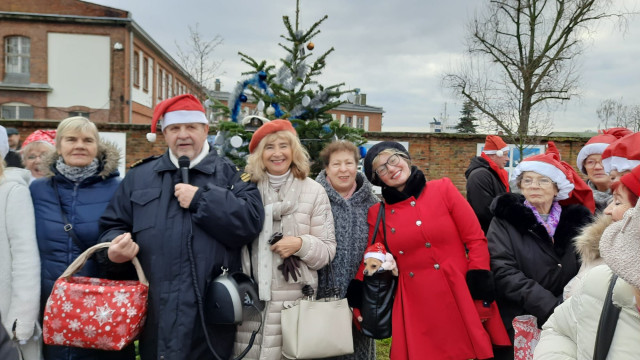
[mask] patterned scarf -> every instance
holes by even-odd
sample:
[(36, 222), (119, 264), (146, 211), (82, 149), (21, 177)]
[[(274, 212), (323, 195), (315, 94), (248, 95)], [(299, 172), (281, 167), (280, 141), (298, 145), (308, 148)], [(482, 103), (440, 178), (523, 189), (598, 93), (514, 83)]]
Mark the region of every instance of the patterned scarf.
[(80, 182), (87, 178), (96, 174), (99, 166), (99, 162), (97, 158), (94, 158), (92, 162), (88, 166), (80, 167), (70, 166), (64, 163), (63, 157), (58, 157), (56, 164), (56, 168), (64, 177), (73, 182)]
[[(347, 200), (351, 198), (357, 189), (357, 183), (355, 180), (353, 185), (347, 194), (343, 195), (341, 194), (336, 190), (340, 196)], [(335, 190), (335, 188), (331, 182), (330, 178), (327, 176), (325, 176), (325, 178), (328, 184), (332, 186)]]
[(546, 221), (542, 219), (537, 209), (526, 200), (525, 199), (524, 205), (531, 209), (538, 222), (545, 227), (548, 233), (552, 240), (559, 222), (561, 211), (561, 207), (557, 201), (553, 202), (549, 215)]

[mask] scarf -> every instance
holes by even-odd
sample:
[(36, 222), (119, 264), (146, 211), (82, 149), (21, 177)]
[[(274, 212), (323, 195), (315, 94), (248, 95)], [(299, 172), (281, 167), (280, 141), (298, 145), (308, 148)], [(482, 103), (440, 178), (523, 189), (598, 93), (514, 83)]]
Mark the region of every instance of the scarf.
[(411, 166), (411, 175), (408, 178), (403, 191), (400, 191), (393, 187), (383, 186), (382, 191), (382, 196), (387, 204), (394, 204), (405, 200), (413, 196), (413, 197), (417, 199), (426, 185), (426, 179), (422, 171), (415, 166)]
[(290, 168), (285, 174), (281, 175), (273, 175), (267, 172), (268, 179), (269, 181), (269, 185), (277, 192), (279, 191), (282, 186), (286, 183), (288, 176), (290, 173)]
[[(351, 198), (357, 189), (357, 181), (354, 181), (354, 183), (352, 187), (347, 194), (343, 195), (341, 194), (336, 190), (340, 196), (347, 200)], [(330, 178), (327, 176), (325, 176), (325, 178), (327, 182), (331, 187), (335, 189), (332, 184)]]
[[(210, 150), (210, 146), (206, 140), (201, 151), (199, 155), (192, 160), (190, 162), (189, 167), (190, 169), (194, 167), (200, 163), (208, 154)], [(170, 149), (169, 151), (169, 155), (170, 161), (177, 167), (175, 168), (179, 168), (179, 164), (178, 159), (173, 153)]]
[[(271, 292), (274, 270), (282, 261), (279, 256), (271, 251), (268, 242), (273, 232), (280, 231), (286, 236), (299, 236), (297, 224), (294, 215), (297, 211), (298, 200), (302, 189), (303, 180), (298, 179), (289, 173), (279, 192), (274, 191), (268, 180), (262, 181), (257, 184), (264, 204), (265, 218), (263, 229), (254, 245), (253, 249), (257, 251), (257, 261), (253, 269), (259, 269), (256, 274), (259, 291), (259, 299), (266, 301), (271, 301)], [(291, 276), (288, 283), (296, 283), (309, 284), (314, 282), (312, 271), (301, 260), (299, 269), (301, 274), (295, 282)], [(287, 282), (278, 270), (275, 279), (277, 286)]]
[(73, 182), (80, 182), (96, 174), (99, 166), (99, 162), (97, 158), (94, 158), (90, 164), (86, 166), (82, 167), (70, 166), (64, 163), (63, 157), (58, 157), (55, 166), (59, 173), (69, 180)]
[(552, 240), (559, 222), (560, 216), (562, 210), (560, 204), (556, 201), (553, 202), (550, 212), (546, 220), (547, 221), (543, 220), (537, 209), (526, 200), (525, 199), (524, 205), (530, 209), (531, 209), (538, 222), (539, 223), (544, 226)]
[(482, 151), (481, 156), (481, 157), (487, 161), (490, 167), (499, 177), (502, 183), (503, 183), (506, 188), (506, 192), (510, 192), (509, 182), (508, 178), (509, 178), (508, 172), (504, 169), (499, 168), (497, 164), (483, 152)]

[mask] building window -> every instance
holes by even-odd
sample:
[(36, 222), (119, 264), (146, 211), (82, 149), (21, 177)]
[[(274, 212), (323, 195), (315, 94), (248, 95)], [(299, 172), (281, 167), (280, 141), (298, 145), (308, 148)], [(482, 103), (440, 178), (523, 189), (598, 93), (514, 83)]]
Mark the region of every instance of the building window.
[(30, 38), (19, 36), (6, 37), (5, 44), (5, 72), (10, 73), (29, 74), (30, 60)]
[(347, 116), (346, 118), (345, 125), (348, 127), (353, 127), (352, 117), (351, 116)]
[(88, 119), (90, 118), (90, 114), (89, 112), (79, 111), (71, 111), (67, 114), (69, 114), (69, 117), (74, 117), (79, 116), (84, 117)]
[(34, 117), (33, 107), (29, 105), (25, 104), (17, 103), (8, 103), (0, 106), (0, 117), (6, 120), (29, 119), (33, 119)]
[(149, 83), (149, 62), (147, 57), (143, 57), (143, 67), (142, 72), (143, 80), (142, 78), (143, 90), (148, 93)]
[(158, 71), (157, 90), (157, 94), (158, 100), (162, 100), (163, 99), (164, 89), (163, 85), (164, 83), (163, 78), (164, 78), (162, 69), (159, 69)]
[(138, 51), (134, 51), (133, 68), (133, 82), (134, 86), (139, 87), (140, 85), (140, 62), (139, 53)]
[(360, 129), (364, 129), (364, 118), (362, 117), (357, 117), (357, 128)]

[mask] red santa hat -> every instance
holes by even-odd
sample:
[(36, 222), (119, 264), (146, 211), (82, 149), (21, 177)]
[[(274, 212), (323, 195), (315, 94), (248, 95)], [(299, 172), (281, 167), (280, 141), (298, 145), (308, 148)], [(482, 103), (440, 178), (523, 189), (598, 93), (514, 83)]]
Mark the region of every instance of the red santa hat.
[(632, 133), (629, 129), (621, 127), (600, 130), (599, 134), (589, 139), (585, 145), (580, 151), (577, 157), (576, 166), (583, 174), (587, 174), (583, 164), (587, 157), (594, 154), (602, 154), (607, 147), (612, 143), (621, 138)]
[(493, 154), (497, 154), (498, 150), (502, 152), (497, 156), (501, 156), (509, 150), (508, 146), (503, 140), (500, 136), (494, 135), (488, 135), (486, 138), (483, 150), (484, 153), (488, 155)]
[(610, 173), (613, 169), (619, 172), (629, 171), (631, 170), (640, 164), (640, 132), (636, 132), (625, 136), (613, 142), (606, 148), (602, 154), (602, 161), (606, 173)]
[(556, 200), (563, 200), (569, 198), (569, 195), (574, 188), (574, 185), (571, 181), (572, 177), (560, 160), (559, 153), (553, 150), (556, 146), (552, 146), (552, 151), (542, 154), (532, 156), (522, 160), (513, 171), (512, 177), (514, 179), (524, 172), (531, 171), (550, 178), (558, 186), (558, 195), (556, 196)]
[(381, 243), (375, 243), (371, 245), (365, 250), (364, 257), (365, 261), (368, 258), (374, 258), (379, 260), (383, 262), (385, 261), (386, 251), (385, 246)]
[(30, 143), (35, 142), (45, 142), (55, 146), (56, 130), (36, 130), (28, 136), (24, 141), (22, 145), (24, 147)]
[(640, 166), (636, 166), (631, 172), (626, 174), (619, 179), (631, 192), (640, 197)]
[(156, 131), (157, 123), (160, 119), (162, 129), (174, 124), (197, 123), (209, 124), (206, 117), (204, 107), (196, 97), (190, 94), (184, 94), (171, 98), (167, 99), (157, 104), (154, 110), (151, 125), (151, 132), (147, 134), (147, 140), (154, 143), (156, 139)]

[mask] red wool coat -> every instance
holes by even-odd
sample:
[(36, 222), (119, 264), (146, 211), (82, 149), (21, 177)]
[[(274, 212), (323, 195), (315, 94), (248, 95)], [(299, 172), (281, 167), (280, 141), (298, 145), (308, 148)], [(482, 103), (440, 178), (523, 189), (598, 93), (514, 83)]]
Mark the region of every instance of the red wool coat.
[[(468, 269), (490, 269), (490, 258), (485, 236), (471, 207), (448, 178), (428, 182), (417, 200), (413, 197), (395, 204), (385, 204), (386, 230), (389, 249), (395, 257), (399, 272), (398, 286), (393, 309), (391, 359), (485, 359), (493, 357), (492, 344), (509, 345), (509, 340), (494, 301), (490, 309), (482, 308), (481, 301), (474, 301), (469, 293), (465, 276)], [(369, 233), (372, 236), (380, 204), (370, 207), (368, 215)], [(479, 311), (489, 319), (483, 324), (480, 318)], [(468, 250), (468, 258), (465, 253), (465, 245)], [(383, 241), (379, 234), (377, 241)], [(379, 230), (382, 235), (382, 225)]]

